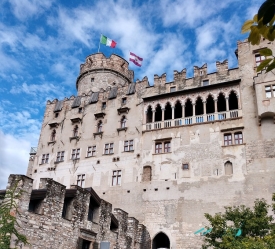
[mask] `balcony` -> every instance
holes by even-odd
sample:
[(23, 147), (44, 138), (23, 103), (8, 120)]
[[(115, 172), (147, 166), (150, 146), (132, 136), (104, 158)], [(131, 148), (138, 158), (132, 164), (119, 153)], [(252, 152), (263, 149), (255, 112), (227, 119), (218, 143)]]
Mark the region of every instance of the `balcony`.
[(196, 124), (219, 121), (237, 118), (241, 118), (242, 116), (242, 110), (232, 110), (230, 111), (222, 112), (207, 114), (189, 117), (174, 119), (167, 120), (149, 123), (143, 125), (143, 130), (145, 131), (158, 129), (174, 127), (181, 126), (186, 126)]

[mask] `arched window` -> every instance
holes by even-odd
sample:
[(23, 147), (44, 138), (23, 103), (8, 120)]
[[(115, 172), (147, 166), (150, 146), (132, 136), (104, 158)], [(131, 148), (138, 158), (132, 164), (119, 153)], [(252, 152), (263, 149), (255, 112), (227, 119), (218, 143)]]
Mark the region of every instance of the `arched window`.
[(144, 182), (151, 181), (152, 171), (151, 166), (146, 166), (144, 167), (143, 168), (142, 181)]
[(165, 248), (170, 248), (170, 241), (167, 235), (162, 232), (161, 232), (157, 234), (153, 240), (153, 244), (152, 249)]
[(180, 102), (178, 100), (175, 105), (174, 113), (174, 117), (175, 119), (182, 118), (182, 107)]
[(155, 115), (155, 122), (162, 121), (162, 113), (161, 106), (158, 104), (156, 108)]
[(204, 113), (203, 107), (203, 103), (201, 98), (199, 96), (196, 101), (195, 110), (195, 115), (200, 115), (204, 114), (203, 111)]
[(147, 110), (146, 119), (146, 123), (151, 123), (152, 121), (153, 115), (152, 108), (150, 105)]
[(232, 175), (233, 173), (233, 166), (231, 162), (229, 161), (227, 161), (224, 165), (224, 169), (225, 175)]
[(164, 120), (168, 120), (172, 119), (172, 108), (170, 103), (168, 102), (165, 107), (164, 116)]
[(73, 137), (77, 137), (78, 135), (78, 125), (75, 125), (74, 129), (73, 130)]
[(193, 108), (192, 103), (190, 99), (188, 99), (185, 104), (185, 117), (189, 117), (193, 116)]
[(50, 139), (52, 142), (56, 140), (56, 130), (54, 129), (51, 134), (51, 138)]
[(206, 112), (207, 114), (212, 113), (216, 112), (215, 111), (215, 105), (213, 97), (210, 95), (209, 95), (206, 100)]
[(226, 111), (226, 101), (224, 96), (221, 92), (218, 97), (218, 101), (217, 104), (218, 108), (218, 112), (222, 112)]
[(102, 132), (102, 129), (103, 125), (101, 120), (100, 120), (97, 125), (97, 132)]
[(125, 128), (126, 126), (126, 117), (124, 116), (122, 116), (121, 120), (120, 124), (121, 122), (121, 128)]
[(229, 95), (229, 110), (234, 110), (238, 109), (238, 100), (237, 96), (234, 91), (231, 91)]

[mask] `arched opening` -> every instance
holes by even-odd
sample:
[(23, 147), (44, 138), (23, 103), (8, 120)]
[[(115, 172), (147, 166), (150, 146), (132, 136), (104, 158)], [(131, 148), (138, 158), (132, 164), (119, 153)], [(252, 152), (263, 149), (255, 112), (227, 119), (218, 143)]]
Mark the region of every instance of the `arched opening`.
[(174, 117), (175, 119), (182, 118), (182, 107), (180, 102), (178, 100), (175, 105), (174, 113)]
[(73, 137), (77, 137), (78, 135), (78, 125), (75, 125), (74, 129), (73, 130)]
[(151, 123), (152, 121), (153, 115), (152, 108), (150, 105), (147, 110), (146, 119), (146, 123)]
[(221, 112), (226, 111), (226, 101), (224, 96), (221, 92), (218, 97), (217, 105), (218, 109), (218, 112)]
[(231, 91), (229, 95), (229, 110), (234, 110), (238, 109), (238, 100), (237, 96), (234, 91)]
[(199, 96), (196, 101), (195, 110), (195, 115), (200, 115), (204, 114), (203, 105), (203, 104), (202, 100)]
[(153, 244), (152, 249), (159, 249), (157, 248), (165, 249), (169, 249), (170, 247), (170, 241), (167, 235), (161, 232), (157, 234), (153, 240)]
[(56, 130), (54, 129), (51, 134), (51, 136), (50, 141), (53, 142), (56, 140)]
[(232, 175), (233, 173), (233, 166), (231, 162), (229, 161), (227, 161), (224, 165), (225, 176), (226, 175)]
[(162, 121), (162, 113), (161, 106), (158, 104), (156, 108), (155, 115), (155, 122)]
[(185, 104), (185, 117), (189, 117), (193, 116), (193, 108), (192, 103), (190, 99), (188, 99)]
[(215, 111), (215, 105), (213, 97), (210, 95), (207, 97), (206, 104), (206, 112), (207, 114), (212, 113), (216, 112)]
[(120, 122), (121, 128), (125, 128), (126, 126), (126, 117), (124, 116), (123, 115)]
[(152, 173), (152, 171), (151, 166), (147, 166), (143, 167), (142, 181), (145, 182), (151, 181)]
[(165, 107), (164, 116), (164, 120), (168, 120), (172, 119), (172, 108), (170, 103), (168, 102)]
[(102, 132), (102, 129), (103, 125), (101, 120), (100, 120), (97, 125), (97, 132)]

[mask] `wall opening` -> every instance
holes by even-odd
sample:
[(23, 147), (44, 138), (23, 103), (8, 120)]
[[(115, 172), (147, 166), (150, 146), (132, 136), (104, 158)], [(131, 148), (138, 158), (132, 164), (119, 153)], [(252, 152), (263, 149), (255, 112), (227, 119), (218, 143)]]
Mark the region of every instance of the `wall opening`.
[(218, 104), (217, 102), (218, 108), (218, 112), (221, 112), (226, 111), (226, 101), (224, 96), (221, 92), (218, 97)]
[(193, 116), (193, 108), (192, 103), (190, 99), (188, 99), (185, 104), (185, 117), (188, 117)]
[(174, 112), (174, 117), (175, 119), (182, 118), (182, 107), (179, 101), (177, 101), (175, 105)]
[(229, 110), (234, 110), (238, 109), (238, 99), (234, 91), (230, 91), (232, 92), (229, 94)]
[(158, 104), (156, 108), (155, 115), (155, 122), (162, 121), (162, 113), (161, 106)]
[(231, 162), (229, 161), (227, 161), (224, 165), (225, 176), (226, 175), (232, 175), (233, 173), (233, 166)]
[(146, 123), (151, 123), (152, 121), (153, 112), (152, 114), (152, 108), (150, 105), (147, 110), (146, 121)]
[(151, 166), (147, 166), (143, 167), (142, 181), (145, 182), (151, 181), (152, 173), (152, 171)]
[(167, 235), (161, 232), (157, 234), (153, 240), (153, 242), (152, 249), (156, 249), (160, 248), (165, 249), (169, 249), (170, 247), (170, 241)]
[(215, 111), (215, 106), (213, 97), (210, 95), (207, 97), (206, 104), (206, 112), (207, 114), (212, 113), (216, 112)]
[(204, 114), (203, 105), (203, 104), (202, 100), (199, 96), (196, 101), (195, 110), (195, 115), (200, 115)]
[(164, 120), (168, 120), (172, 119), (172, 108), (170, 103), (167, 103), (165, 107), (164, 118)]

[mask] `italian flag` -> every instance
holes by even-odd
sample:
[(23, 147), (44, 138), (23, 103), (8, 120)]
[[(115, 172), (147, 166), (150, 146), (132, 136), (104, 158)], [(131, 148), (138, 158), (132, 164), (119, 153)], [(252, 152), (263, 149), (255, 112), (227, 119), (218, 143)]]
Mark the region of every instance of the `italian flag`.
[(101, 43), (107, 46), (109, 46), (113, 48), (115, 48), (115, 47), (117, 43), (113, 40), (103, 35), (101, 35), (100, 42)]

